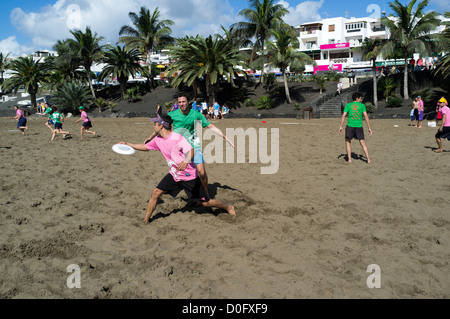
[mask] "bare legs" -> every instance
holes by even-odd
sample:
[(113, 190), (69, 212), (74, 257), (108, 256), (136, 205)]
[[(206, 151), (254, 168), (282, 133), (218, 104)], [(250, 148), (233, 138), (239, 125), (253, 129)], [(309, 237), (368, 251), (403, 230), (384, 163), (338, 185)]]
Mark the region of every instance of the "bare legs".
[[(365, 140), (359, 140), (360, 144), (367, 159), (367, 163), (371, 163), (367, 146), (365, 142)], [(351, 140), (346, 139), (345, 141), (346, 143), (346, 149), (348, 158), (348, 162), (350, 163), (352, 162), (351, 151)]]
[(82, 126), (80, 130), (81, 139), (83, 139), (83, 135), (84, 133), (93, 134), (91, 135), (96, 136), (96, 132), (92, 131), (89, 130), (89, 129)]
[[(144, 221), (145, 224), (148, 224), (153, 213), (156, 208), (159, 197), (163, 195), (165, 191), (155, 188), (153, 191), (148, 203)], [(211, 199), (207, 202), (200, 202), (201, 205), (205, 207), (213, 207), (225, 209), (230, 215), (235, 216), (236, 216), (235, 207), (224, 203), (219, 200), (215, 199)]]

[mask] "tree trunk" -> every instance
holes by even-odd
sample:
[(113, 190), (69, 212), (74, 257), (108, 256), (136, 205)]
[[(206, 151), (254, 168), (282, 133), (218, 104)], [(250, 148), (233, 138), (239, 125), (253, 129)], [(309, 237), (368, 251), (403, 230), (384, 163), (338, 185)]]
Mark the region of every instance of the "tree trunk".
[(283, 72), (284, 81), (285, 91), (286, 95), (287, 103), (290, 104), (292, 103), (290, 95), (289, 88), (287, 80), (286, 72), (283, 69), (282, 73)]
[(94, 98), (95, 100), (96, 98), (96, 97), (94, 89), (92, 83), (91, 72), (90, 68), (88, 69), (86, 69), (88, 81), (89, 86), (92, 94)]
[(122, 100), (125, 100), (126, 91), (127, 83), (127, 79), (123, 80), (125, 79), (120, 79), (121, 96)]
[(405, 61), (404, 78), (404, 99), (409, 99), (408, 86), (408, 69), (407, 58), (405, 58), (404, 63)]
[(150, 93), (152, 91), (153, 79), (151, 67), (151, 51), (148, 51), (147, 56), (147, 60), (149, 72), (149, 89)]
[(374, 58), (373, 63), (373, 90), (374, 98), (373, 96), (374, 105), (375, 109), (376, 109), (378, 105), (377, 92), (377, 84), (376, 67), (376, 61)]
[(36, 109), (37, 105), (37, 101), (35, 100), (37, 100), (36, 95), (37, 95), (35, 91), (29, 90), (30, 97), (31, 103), (31, 107), (32, 109)]

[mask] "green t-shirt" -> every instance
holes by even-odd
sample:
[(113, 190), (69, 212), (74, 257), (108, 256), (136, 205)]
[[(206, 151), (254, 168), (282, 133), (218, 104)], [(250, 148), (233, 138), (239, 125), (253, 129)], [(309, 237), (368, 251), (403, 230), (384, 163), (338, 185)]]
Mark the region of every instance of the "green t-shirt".
[(52, 115), (52, 116), (54, 123), (63, 123), (61, 122), (62, 114), (57, 111), (55, 111)]
[(203, 128), (204, 128), (210, 125), (210, 122), (199, 112), (192, 109), (190, 111), (187, 115), (183, 114), (180, 109), (175, 110), (167, 114), (173, 119), (173, 131), (182, 135), (186, 138), (194, 149), (197, 149), (201, 147), (199, 138), (195, 130), (195, 122), (200, 121)]
[(359, 102), (351, 102), (346, 105), (344, 109), (344, 112), (348, 113), (348, 121), (347, 125), (350, 127), (362, 127), (363, 125), (363, 113), (367, 111), (365, 105)]

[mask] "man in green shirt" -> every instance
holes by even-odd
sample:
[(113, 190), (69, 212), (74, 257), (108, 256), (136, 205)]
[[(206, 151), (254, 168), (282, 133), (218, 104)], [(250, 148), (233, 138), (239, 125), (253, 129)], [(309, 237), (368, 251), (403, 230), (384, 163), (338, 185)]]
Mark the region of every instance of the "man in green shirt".
[(368, 115), (366, 109), (365, 105), (361, 103), (363, 99), (363, 95), (359, 92), (354, 92), (352, 96), (353, 102), (349, 103), (345, 106), (341, 121), (339, 130), (339, 134), (341, 134), (343, 130), (343, 124), (345, 119), (348, 113), (348, 123), (345, 132), (346, 152), (347, 150), (348, 162), (350, 163), (352, 162), (351, 151), (351, 141), (354, 137), (359, 141), (367, 159), (367, 163), (371, 163), (366, 142), (365, 144), (363, 125), (363, 116), (367, 124), (369, 133), (372, 137), (372, 132)]
[[(207, 195), (209, 196), (208, 187), (208, 178), (206, 173), (202, 151), (200, 143), (200, 139), (196, 131), (195, 123), (201, 123), (202, 127), (211, 129), (216, 134), (222, 137), (234, 148), (234, 144), (222, 133), (222, 131), (208, 121), (203, 114), (190, 108), (188, 98), (186, 94), (182, 93), (177, 97), (179, 108), (167, 114), (173, 119), (173, 131), (182, 135), (187, 139), (194, 149), (195, 153), (193, 162), (196, 166), (200, 179)], [(145, 144), (149, 143), (156, 135), (153, 131), (152, 135), (143, 143)]]

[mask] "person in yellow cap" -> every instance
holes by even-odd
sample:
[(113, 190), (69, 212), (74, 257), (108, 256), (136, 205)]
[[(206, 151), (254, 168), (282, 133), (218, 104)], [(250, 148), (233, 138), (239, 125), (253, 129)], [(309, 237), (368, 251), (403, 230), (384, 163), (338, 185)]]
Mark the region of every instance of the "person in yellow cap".
[(81, 139), (83, 139), (83, 134), (86, 133), (93, 134), (91, 135), (96, 136), (96, 132), (92, 131), (90, 131), (90, 128), (92, 128), (92, 124), (83, 106), (80, 106), (79, 109), (81, 112), (81, 118), (74, 122), (75, 124), (82, 120), (83, 122), (82, 126), (80, 129)]
[(435, 137), (438, 145), (438, 149), (435, 150), (435, 152), (439, 153), (443, 152), (441, 139), (448, 138), (446, 139), (450, 140), (450, 110), (447, 101), (444, 97), (439, 100), (440, 107), (439, 110), (441, 112), (442, 116), (442, 121), (437, 133), (436, 133)]

